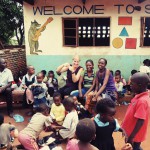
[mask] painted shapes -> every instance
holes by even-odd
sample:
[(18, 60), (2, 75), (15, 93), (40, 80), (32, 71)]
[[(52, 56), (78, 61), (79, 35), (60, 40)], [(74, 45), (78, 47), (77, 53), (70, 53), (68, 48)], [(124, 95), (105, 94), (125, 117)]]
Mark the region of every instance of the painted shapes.
[(118, 17), (118, 25), (132, 25), (132, 17)]
[(129, 36), (127, 31), (125, 27), (124, 27), (121, 32), (119, 36)]
[(115, 38), (112, 42), (113, 47), (117, 49), (121, 48), (123, 44), (123, 40), (120, 38)]
[(136, 47), (137, 39), (135, 38), (126, 38), (125, 48), (128, 49), (136, 49)]

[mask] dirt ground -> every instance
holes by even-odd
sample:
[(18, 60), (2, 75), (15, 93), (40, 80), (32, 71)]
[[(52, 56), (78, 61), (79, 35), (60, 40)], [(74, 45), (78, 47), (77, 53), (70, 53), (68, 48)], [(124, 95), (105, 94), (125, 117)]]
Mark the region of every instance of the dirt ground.
[[(21, 109), (23, 108), (19, 105), (21, 104), (17, 104), (14, 109), (14, 114), (18, 114), (22, 115), (25, 119), (26, 120), (22, 123), (17, 123), (11, 118), (7, 116), (6, 107), (5, 105), (0, 106), (0, 113), (4, 115), (5, 117), (5, 122), (8, 123), (9, 123), (9, 122), (13, 124), (17, 127), (19, 131), (23, 129), (25, 126), (26, 128), (26, 126), (30, 119), (30, 117), (26, 116), (26, 113), (30, 110), (26, 109)], [(116, 132), (113, 134), (115, 143), (116, 150), (120, 150), (122, 146), (123, 144), (124, 146), (124, 138), (122, 138), (122, 134), (118, 132)], [(126, 111), (127, 107), (128, 106), (123, 105), (115, 107), (117, 108), (117, 112), (115, 118), (117, 118), (120, 124), (121, 124), (122, 121)], [(141, 146), (142, 146), (143, 150), (150, 150), (150, 121), (149, 121), (147, 138), (146, 141), (143, 142)], [(43, 131), (40, 136), (41, 137), (45, 136), (51, 133), (46, 133)], [(19, 143), (17, 139), (15, 139), (14, 145), (18, 145)], [(62, 148), (65, 150), (65, 143), (64, 145), (63, 143)]]

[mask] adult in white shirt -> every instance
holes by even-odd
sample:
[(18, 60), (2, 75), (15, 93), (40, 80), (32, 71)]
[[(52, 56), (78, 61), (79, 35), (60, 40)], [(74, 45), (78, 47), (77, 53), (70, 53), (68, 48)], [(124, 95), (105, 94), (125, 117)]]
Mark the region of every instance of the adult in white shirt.
[(13, 117), (13, 113), (12, 100), (12, 94), (11, 85), (13, 80), (13, 76), (11, 70), (7, 68), (7, 65), (5, 59), (1, 58), (0, 59), (0, 95), (2, 95), (6, 96), (7, 108), (8, 115), (12, 118)]

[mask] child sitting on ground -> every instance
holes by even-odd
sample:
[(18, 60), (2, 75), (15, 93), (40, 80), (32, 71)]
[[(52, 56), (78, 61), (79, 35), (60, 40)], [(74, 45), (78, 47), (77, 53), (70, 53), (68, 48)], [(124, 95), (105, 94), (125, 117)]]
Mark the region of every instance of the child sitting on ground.
[(70, 139), (73, 138), (76, 130), (76, 127), (78, 123), (78, 115), (75, 109), (74, 101), (72, 97), (68, 96), (70, 97), (68, 97), (63, 100), (63, 104), (65, 108), (66, 111), (68, 111), (68, 113), (65, 118), (62, 126), (58, 126), (52, 125), (51, 127), (54, 129), (60, 129), (58, 135), (59, 133), (60, 138), (66, 139)]
[(37, 140), (39, 136), (39, 135), (45, 128), (45, 126), (51, 125), (49, 124), (53, 121), (52, 120), (49, 116), (48, 118), (49, 112), (49, 108), (46, 104), (42, 103), (44, 104), (40, 104), (38, 108), (36, 109), (37, 113), (33, 115), (33, 116), (27, 126), (27, 127), (24, 128), (19, 134), (18, 138), (19, 142), (23, 145), (26, 150), (39, 150), (38, 143), (37, 145)]
[(47, 79), (46, 72), (47, 74), (46, 70), (41, 70), (41, 72), (43, 75), (43, 82), (46, 83), (47, 81)]
[(94, 120), (96, 127), (96, 137), (92, 142), (92, 144), (98, 148), (100, 150), (115, 150), (114, 141), (114, 140), (112, 135), (114, 131), (123, 131), (118, 123), (117, 119), (115, 119), (113, 118), (116, 112), (115, 105), (115, 104), (112, 100), (108, 98), (105, 98), (97, 102), (96, 108), (96, 112), (99, 113), (95, 116)]
[(118, 97), (119, 98), (124, 96), (123, 89), (123, 83), (121, 81), (121, 75), (116, 75), (115, 78), (115, 86), (117, 91)]
[(2, 148), (6, 148), (9, 144), (10, 142), (11, 144), (11, 139), (17, 137), (18, 133), (18, 130), (14, 127), (16, 126), (6, 123), (4, 123), (4, 116), (0, 115), (0, 150)]
[(95, 125), (93, 121), (87, 118), (85, 119), (80, 120), (78, 124), (77, 123), (76, 132), (76, 138), (78, 139), (73, 139), (69, 141), (67, 145), (66, 150), (98, 150), (97, 148), (90, 144), (90, 143), (95, 137), (96, 129)]
[(59, 93), (54, 93), (53, 97), (54, 103), (53, 103), (51, 108), (50, 115), (53, 119), (54, 124), (55, 122), (59, 125), (62, 125), (63, 123), (63, 121), (65, 117), (65, 109), (62, 103), (61, 102), (61, 94)]
[(131, 103), (128, 108), (122, 124), (122, 127), (125, 131), (127, 135), (127, 142), (131, 143), (133, 147), (133, 150), (140, 150), (141, 148), (140, 149), (141, 142), (143, 142), (145, 140), (148, 126), (150, 111), (150, 97), (147, 88), (148, 83), (150, 83), (150, 80), (147, 74), (139, 72), (137, 73), (135, 73), (131, 78), (131, 90), (136, 94), (134, 98), (131, 101)]
[[(121, 74), (121, 71), (120, 70), (116, 70), (115, 72), (115, 76), (118, 75), (122, 76), (121, 77), (121, 83), (122, 81), (124, 88), (126, 85), (126, 81)], [(114, 80), (115, 82), (115, 78), (114, 76)]]

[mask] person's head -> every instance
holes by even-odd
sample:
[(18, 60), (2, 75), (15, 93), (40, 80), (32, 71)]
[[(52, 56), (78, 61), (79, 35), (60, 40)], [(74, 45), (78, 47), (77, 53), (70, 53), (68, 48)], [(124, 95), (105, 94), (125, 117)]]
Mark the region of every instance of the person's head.
[(93, 60), (90, 59), (86, 61), (86, 68), (88, 72), (91, 72), (93, 70), (94, 66)]
[(54, 73), (51, 69), (48, 73), (48, 77), (50, 78), (54, 78)]
[(77, 139), (81, 140), (80, 141), (80, 142), (85, 143), (85, 144), (90, 142), (95, 138), (96, 128), (94, 123), (91, 119), (87, 118), (80, 120), (78, 124), (77, 123), (76, 132)]
[(137, 70), (133, 69), (131, 72), (131, 76), (132, 75), (138, 72), (137, 71)]
[(149, 76), (145, 73), (139, 72), (135, 73), (134, 75), (132, 75), (131, 79), (131, 83), (130, 87), (131, 85), (131, 90), (136, 93), (138, 94), (146, 91), (147, 89), (147, 87), (150, 82)]
[(39, 107), (36, 108), (36, 112), (39, 112), (46, 116), (49, 115), (50, 109), (45, 103), (39, 104)]
[(0, 58), (0, 70), (4, 70), (7, 66), (6, 60), (2, 58)]
[(73, 56), (73, 57), (72, 61), (73, 59), (72, 65), (74, 68), (78, 68), (80, 60), (79, 56), (77, 55)]
[(115, 77), (117, 75), (121, 75), (121, 71), (120, 70), (116, 70), (115, 73)]
[(99, 101), (98, 102), (96, 106), (96, 111), (99, 115), (100, 113), (100, 120), (103, 122), (110, 122), (114, 120), (113, 116), (115, 115), (116, 111), (115, 107), (115, 103), (110, 99), (109, 98), (105, 98)]
[(148, 66), (149, 68), (150, 64), (150, 60), (149, 59), (145, 59), (143, 62), (144, 66)]
[(107, 60), (104, 58), (100, 58), (98, 62), (98, 67), (101, 71), (102, 70), (106, 67), (107, 63)]
[(68, 111), (72, 111), (75, 107), (74, 101), (72, 96), (70, 96), (66, 97), (63, 101), (63, 104), (67, 112)]
[(53, 99), (56, 106), (59, 106), (61, 103), (61, 94), (57, 92), (53, 94)]
[(115, 82), (119, 83), (121, 80), (121, 75), (115, 75)]
[(47, 72), (45, 71), (47, 70), (41, 70), (41, 74), (42, 72), (44, 77), (45, 77)]
[(38, 83), (42, 83), (42, 82), (44, 78), (43, 73), (39, 72), (36, 76), (37, 80)]
[(4, 116), (0, 114), (0, 124), (1, 126), (4, 122)]
[(28, 65), (30, 66), (27, 66), (27, 72), (30, 76), (31, 75), (35, 74), (35, 69), (32, 65)]
[(112, 75), (113, 77), (113, 70), (110, 70), (110, 72)]

